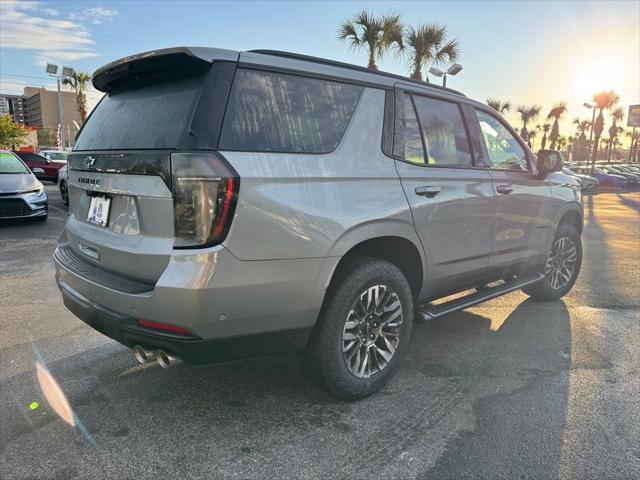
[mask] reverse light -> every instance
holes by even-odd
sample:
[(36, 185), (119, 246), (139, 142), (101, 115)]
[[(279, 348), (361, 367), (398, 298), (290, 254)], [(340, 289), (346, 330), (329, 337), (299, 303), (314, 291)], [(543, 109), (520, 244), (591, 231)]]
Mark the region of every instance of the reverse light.
[(186, 328), (154, 321), (141, 319), (137, 319), (138, 325), (147, 328), (163, 331), (169, 333), (188, 335), (191, 335), (189, 331)]
[(172, 183), (174, 202), (174, 230), (175, 234), (174, 247), (178, 249), (207, 247), (219, 244), (225, 239), (232, 221), (237, 201), (240, 180), (238, 175), (220, 154), (209, 152), (204, 153), (175, 153), (171, 155)]

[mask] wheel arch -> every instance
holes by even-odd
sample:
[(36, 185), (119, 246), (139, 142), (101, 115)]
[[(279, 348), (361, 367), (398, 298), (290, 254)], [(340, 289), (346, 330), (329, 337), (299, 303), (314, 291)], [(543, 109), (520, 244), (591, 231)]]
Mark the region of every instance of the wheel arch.
[(577, 209), (572, 208), (562, 213), (558, 221), (557, 226), (559, 226), (562, 224), (567, 224), (571, 225), (575, 227), (579, 234), (581, 234), (583, 229), (583, 217), (582, 212)]
[(388, 261), (398, 267), (407, 278), (414, 298), (418, 297), (423, 287), (426, 276), (426, 264), (423, 248), (416, 235), (415, 238), (385, 232), (381, 235), (362, 238), (345, 249), (330, 275), (325, 287), (328, 289), (333, 279), (345, 269), (362, 258), (369, 257), (378, 258)]

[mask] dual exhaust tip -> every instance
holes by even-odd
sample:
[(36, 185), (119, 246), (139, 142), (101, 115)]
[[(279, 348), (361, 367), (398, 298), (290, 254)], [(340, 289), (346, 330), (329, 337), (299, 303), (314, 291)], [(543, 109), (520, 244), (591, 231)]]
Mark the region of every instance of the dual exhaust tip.
[(157, 361), (161, 368), (167, 369), (179, 362), (178, 358), (172, 355), (168, 354), (162, 350), (148, 350), (139, 345), (135, 345), (132, 349), (134, 357), (140, 364), (150, 363), (154, 361)]

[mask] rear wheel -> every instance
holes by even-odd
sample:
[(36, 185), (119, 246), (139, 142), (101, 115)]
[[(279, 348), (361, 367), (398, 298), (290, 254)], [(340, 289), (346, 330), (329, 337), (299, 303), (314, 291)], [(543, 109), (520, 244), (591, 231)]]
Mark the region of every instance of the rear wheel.
[(535, 299), (546, 301), (556, 300), (566, 295), (573, 286), (580, 272), (582, 256), (582, 248), (580, 236), (574, 226), (567, 224), (561, 224), (556, 233), (552, 247), (547, 257), (545, 265), (544, 278), (538, 282), (522, 289), (524, 293)]
[(352, 400), (365, 397), (382, 388), (399, 366), (406, 354), (412, 327), (413, 303), (411, 291), (405, 276), (395, 265), (383, 260), (366, 258), (354, 264), (336, 278), (329, 289), (326, 301), (307, 348), (302, 357), (314, 380), (340, 398)]

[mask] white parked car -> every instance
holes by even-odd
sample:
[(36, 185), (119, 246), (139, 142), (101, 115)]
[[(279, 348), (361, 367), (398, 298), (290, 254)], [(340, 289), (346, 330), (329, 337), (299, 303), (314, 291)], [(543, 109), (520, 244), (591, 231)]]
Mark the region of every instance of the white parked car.
[(66, 163), (69, 153), (65, 151), (57, 150), (40, 150), (39, 154), (53, 161), (59, 163)]

